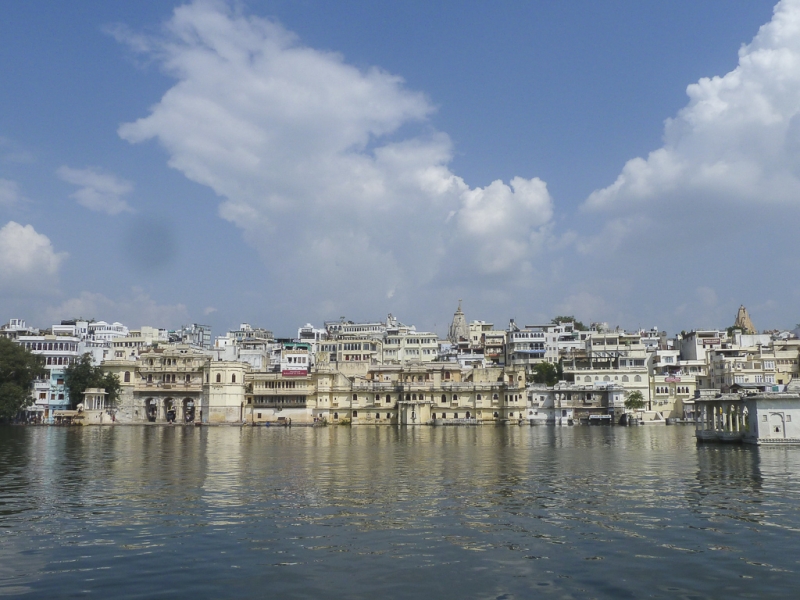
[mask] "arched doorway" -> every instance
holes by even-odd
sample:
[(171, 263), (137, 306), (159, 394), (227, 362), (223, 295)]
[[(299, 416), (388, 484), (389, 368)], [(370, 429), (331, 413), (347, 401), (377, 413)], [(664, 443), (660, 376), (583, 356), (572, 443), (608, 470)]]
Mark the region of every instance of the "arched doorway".
[(168, 423), (174, 423), (176, 418), (176, 408), (174, 400), (172, 398), (168, 398), (164, 400), (164, 410), (166, 419)]
[(185, 398), (182, 402), (183, 415), (183, 419), (185, 423), (190, 423), (194, 422), (195, 418), (195, 403), (193, 399), (189, 398)]
[(146, 417), (148, 422), (155, 422), (157, 417), (158, 409), (157, 401), (153, 398), (149, 398), (145, 400), (145, 411)]

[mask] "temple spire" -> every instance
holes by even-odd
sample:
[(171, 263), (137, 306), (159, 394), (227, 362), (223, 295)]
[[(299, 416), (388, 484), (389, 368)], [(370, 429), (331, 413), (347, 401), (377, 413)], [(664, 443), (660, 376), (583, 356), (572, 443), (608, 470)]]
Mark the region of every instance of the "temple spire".
[(461, 299), (459, 299), (458, 307), (454, 315), (448, 334), (448, 338), (453, 344), (457, 344), (461, 340), (467, 340), (469, 334), (466, 319), (461, 306)]

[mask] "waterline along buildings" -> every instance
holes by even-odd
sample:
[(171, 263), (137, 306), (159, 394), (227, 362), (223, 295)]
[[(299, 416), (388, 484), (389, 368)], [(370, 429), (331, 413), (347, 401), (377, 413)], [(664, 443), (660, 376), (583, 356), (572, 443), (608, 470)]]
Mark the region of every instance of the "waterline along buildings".
[(557, 322), (523, 325), (512, 320), (504, 330), (487, 321), (468, 321), (459, 301), (446, 339), (403, 323), (391, 314), (383, 321), (355, 322), (344, 319), (300, 327), (295, 338), (278, 340), (270, 330), (245, 324), (212, 340), (209, 326), (191, 324), (174, 331), (147, 326), (134, 330), (122, 324), (77, 319), (64, 321), (41, 332), (17, 318), (0, 328), (0, 333), (42, 357), (47, 374), (33, 384), (27, 418), (51, 423), (58, 413), (80, 403), (69, 398), (64, 383), (64, 369), (87, 351), (95, 364), (118, 377), (122, 391), (117, 404), (104, 408), (113, 423), (309, 423), (391, 425), (513, 423), (572, 424), (591, 422), (618, 422), (627, 411), (625, 401), (634, 392), (641, 394), (645, 407), (634, 412), (642, 422), (662, 423), (669, 419), (696, 420), (700, 398), (726, 394), (783, 393), (791, 382), (798, 382), (799, 331), (757, 333), (744, 306), (738, 311), (735, 328), (687, 331), (671, 337), (656, 328), (630, 332), (596, 322), (589, 327), (563, 318)]

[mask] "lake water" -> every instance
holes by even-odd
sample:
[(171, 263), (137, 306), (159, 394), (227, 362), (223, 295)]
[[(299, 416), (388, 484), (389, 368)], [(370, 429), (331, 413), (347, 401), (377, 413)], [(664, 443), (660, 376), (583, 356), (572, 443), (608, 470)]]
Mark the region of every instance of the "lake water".
[(800, 447), (695, 446), (692, 427), (517, 427), (375, 428), (371, 427), (279, 428), (119, 426), (114, 428), (0, 427), (0, 595), (25, 597), (330, 598), (783, 598), (800, 596)]

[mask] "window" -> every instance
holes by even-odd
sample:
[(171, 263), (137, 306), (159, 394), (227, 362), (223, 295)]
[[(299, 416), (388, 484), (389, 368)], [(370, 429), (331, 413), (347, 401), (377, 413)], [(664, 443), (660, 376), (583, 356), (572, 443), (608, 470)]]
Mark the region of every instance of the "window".
[(216, 375), (216, 382), (219, 383), (221, 382), (221, 375), (222, 374), (218, 373)]
[(129, 383), (130, 381), (130, 372), (126, 371), (124, 374), (124, 381), (125, 383)]
[(352, 415), (354, 418), (358, 416), (358, 412), (353, 410)]

